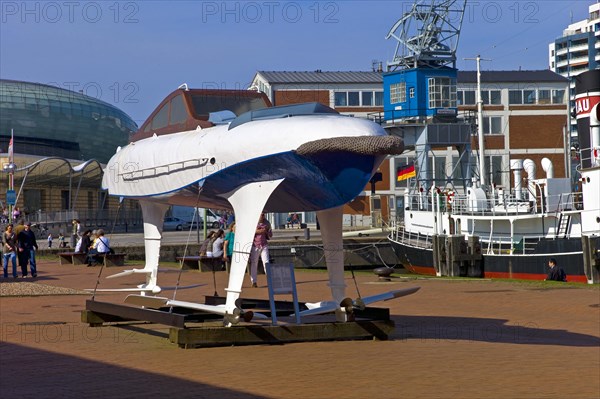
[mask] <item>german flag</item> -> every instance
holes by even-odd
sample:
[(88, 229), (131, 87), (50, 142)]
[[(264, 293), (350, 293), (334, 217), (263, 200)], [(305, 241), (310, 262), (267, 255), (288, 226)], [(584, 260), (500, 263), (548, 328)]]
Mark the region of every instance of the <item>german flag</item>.
[(414, 164), (415, 163), (410, 163), (412, 164), (405, 165), (397, 169), (397, 181), (402, 181), (411, 178), (415, 177), (416, 175)]

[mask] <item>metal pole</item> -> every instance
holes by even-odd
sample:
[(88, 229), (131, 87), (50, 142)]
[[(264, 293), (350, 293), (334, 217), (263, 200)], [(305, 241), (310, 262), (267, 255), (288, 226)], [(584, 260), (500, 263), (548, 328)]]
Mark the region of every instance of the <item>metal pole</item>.
[(481, 92), (481, 83), (480, 60), (481, 60), (479, 54), (476, 58), (477, 68), (477, 98), (478, 120), (478, 141), (480, 156), (480, 183), (482, 187), (485, 185), (486, 168), (485, 161), (485, 144), (483, 134), (483, 114), (482, 116), (483, 102)]
[[(9, 166), (8, 164), (9, 174), (8, 189), (14, 192), (14, 171), (15, 167), (14, 162), (14, 132), (11, 128), (11, 137), (9, 147)], [(16, 203), (14, 204), (8, 204), (8, 217), (9, 223), (12, 223), (13, 217), (13, 210)]]
[(482, 59), (478, 54), (476, 58), (463, 58), (466, 60), (475, 60), (477, 68), (477, 99), (478, 121), (478, 137), (479, 155), (480, 161), (479, 165), (480, 183), (483, 187), (486, 183), (485, 147), (483, 131), (483, 117), (482, 113), (483, 107), (483, 102), (481, 92), (481, 77), (480, 64), (481, 60), (490, 61), (492, 60), (488, 59)]

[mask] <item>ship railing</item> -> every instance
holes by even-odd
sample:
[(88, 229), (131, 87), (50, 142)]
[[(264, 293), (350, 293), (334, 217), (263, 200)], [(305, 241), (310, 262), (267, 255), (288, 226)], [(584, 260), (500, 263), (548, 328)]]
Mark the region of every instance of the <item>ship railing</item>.
[(577, 153), (578, 158), (580, 163), (576, 166), (577, 171), (580, 171), (584, 166), (589, 167), (596, 167), (600, 166), (600, 148), (587, 147), (589, 148), (578, 149), (580, 150)]
[(433, 247), (433, 238), (432, 234), (427, 233), (427, 234), (411, 231), (406, 230), (403, 226), (397, 226), (392, 231), (390, 235), (393, 240), (400, 243), (421, 248), (425, 248), (429, 249)]
[[(539, 236), (527, 236), (511, 237), (507, 235), (495, 235), (490, 237), (482, 238), (482, 247), (487, 247), (487, 254), (527, 254), (534, 253), (540, 240), (541, 240), (545, 237)], [(515, 239), (520, 238), (518, 241)]]
[(575, 193), (569, 192), (550, 196), (543, 198), (537, 197), (535, 202), (524, 199), (517, 199), (513, 193), (509, 194), (507, 193), (500, 197), (489, 199), (476, 199), (470, 198), (465, 195), (459, 195), (457, 194), (447, 197), (444, 193), (438, 197), (437, 204), (433, 204), (430, 198), (417, 195), (409, 196), (408, 210), (418, 210), (431, 212), (436, 211), (451, 213), (456, 215), (477, 216), (513, 216), (533, 214), (554, 214), (575, 209), (583, 209), (583, 201), (580, 193)]
[(583, 209), (583, 201), (581, 193), (566, 192), (542, 198), (538, 196), (534, 202), (528, 199), (519, 199), (512, 193), (505, 192), (499, 197), (488, 199), (474, 199), (462, 194), (450, 194), (444, 193), (432, 195), (422, 194), (411, 194), (405, 196), (405, 211), (416, 211), (450, 213), (456, 215), (494, 217), (536, 215), (546, 215), (558, 218), (561, 212), (571, 211), (577, 209)]
[(445, 212), (459, 215), (482, 216), (492, 216), (509, 215), (526, 214), (534, 212), (531, 204), (527, 201), (517, 201), (514, 195), (505, 195), (501, 202), (497, 199), (476, 199), (470, 198), (465, 195), (454, 194), (449, 195), (443, 193), (435, 196), (433, 200), (431, 196), (420, 194), (408, 195), (405, 201), (405, 211)]

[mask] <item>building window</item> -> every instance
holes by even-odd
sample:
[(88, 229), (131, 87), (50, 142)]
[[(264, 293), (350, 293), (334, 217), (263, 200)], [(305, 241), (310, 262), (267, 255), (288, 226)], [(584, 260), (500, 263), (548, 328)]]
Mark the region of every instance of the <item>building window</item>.
[(459, 105), (475, 105), (476, 103), (476, 97), (475, 93), (477, 93), (473, 90), (461, 90), (457, 92), (457, 101)]
[(351, 92), (348, 92), (348, 106), (360, 106), (360, 99), (359, 92), (355, 91)]
[(68, 190), (62, 190), (61, 193), (61, 208), (62, 210), (66, 210), (70, 209), (70, 191)]
[(438, 108), (456, 107), (456, 80), (454, 79), (444, 77), (428, 78), (429, 94), (429, 109)]
[(463, 181), (463, 175), (461, 167), (459, 160), (460, 158), (457, 156), (452, 156), (452, 180), (455, 185), (461, 185)]
[(347, 92), (335, 92), (334, 95), (334, 102), (335, 106), (347, 106)]
[(108, 209), (108, 199), (107, 192), (105, 191), (99, 191), (98, 194), (98, 209)]
[(500, 116), (494, 116), (490, 117), (483, 117), (483, 133), (486, 134), (501, 134), (502, 132), (502, 124), (501, 122), (502, 120)]
[(485, 160), (490, 183), (498, 186), (502, 186), (503, 174), (504, 174), (502, 164), (502, 156), (485, 156)]
[(350, 106), (355, 107), (361, 106), (366, 107), (379, 106), (383, 106), (383, 91), (340, 91), (334, 93), (334, 103), (336, 107)]
[(485, 90), (480, 94), (482, 94), (482, 98), (483, 104), (488, 105), (500, 105), (501, 103), (501, 91), (499, 90)]
[(565, 102), (565, 90), (552, 90), (552, 103), (555, 104), (564, 104)]
[(564, 100), (565, 90), (537, 89), (539, 90), (531, 89), (526, 89), (522, 90), (509, 90), (509, 104), (513, 105), (518, 104), (532, 104), (544, 105), (549, 104), (564, 104)]
[(362, 101), (362, 105), (365, 106), (372, 106), (373, 104), (373, 92), (361, 92)]
[(415, 96), (415, 89), (416, 88), (412, 87), (409, 90), (409, 96), (410, 98), (414, 98)]
[(522, 90), (509, 90), (509, 104), (513, 105), (514, 104), (523, 104), (523, 94)]
[(526, 104), (536, 104), (536, 94), (535, 90), (527, 89), (529, 90), (523, 90), (523, 103)]
[(406, 102), (406, 83), (404, 82), (399, 82), (401, 83), (391, 84), (390, 87), (390, 103), (393, 104)]
[(538, 93), (538, 104), (550, 104), (551, 102), (551, 90), (539, 90)]

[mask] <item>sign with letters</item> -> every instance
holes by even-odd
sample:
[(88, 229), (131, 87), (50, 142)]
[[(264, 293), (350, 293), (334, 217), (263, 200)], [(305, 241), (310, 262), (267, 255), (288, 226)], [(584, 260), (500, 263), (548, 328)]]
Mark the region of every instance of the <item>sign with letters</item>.
[(16, 194), (15, 190), (7, 190), (6, 195), (6, 204), (14, 206), (16, 203)]
[(292, 281), (292, 273), (291, 269), (288, 264), (271, 264), (271, 288), (274, 294), (292, 294), (294, 289)]

